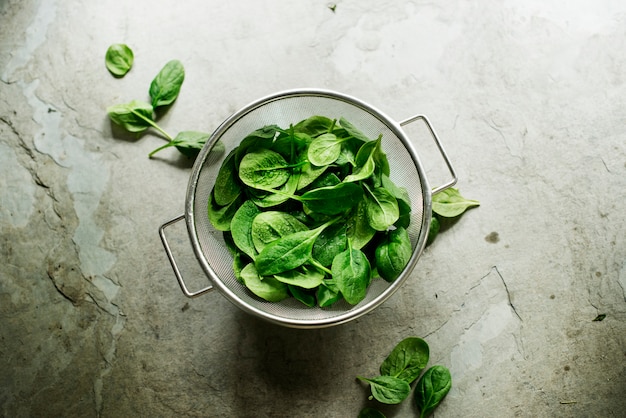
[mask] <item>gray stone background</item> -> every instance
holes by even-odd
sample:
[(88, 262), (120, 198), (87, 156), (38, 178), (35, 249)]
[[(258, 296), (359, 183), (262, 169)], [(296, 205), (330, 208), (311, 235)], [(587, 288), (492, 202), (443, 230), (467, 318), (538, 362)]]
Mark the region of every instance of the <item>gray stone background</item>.
[[(356, 417), (367, 401), (368, 387), (354, 379), (357, 374), (376, 375), (379, 364), (398, 341), (412, 335), (424, 337), (431, 347), (431, 364), (445, 364), (453, 374), (453, 389), (434, 414), (438, 417), (626, 417), (626, 223), (626, 3), (614, 1), (448, 1), (338, 0), (333, 11), (327, 1), (120, 1), (0, 0), (0, 415), (7, 417), (174, 417)], [(177, 58), (186, 66), (186, 79), (177, 102), (160, 121), (165, 129), (213, 131), (226, 117), (258, 97), (294, 87), (320, 87), (355, 95), (400, 121), (419, 112), (430, 116), (460, 176), (457, 186), (464, 196), (481, 202), (441, 234), (424, 252), (414, 272), (399, 292), (373, 312), (347, 324), (325, 329), (297, 330), (270, 324), (244, 313), (217, 292), (189, 300), (180, 292), (156, 231), (162, 223), (183, 212), (191, 163), (171, 148), (150, 161), (146, 154), (164, 142), (153, 132), (135, 138), (111, 126), (105, 110), (109, 105), (147, 97), (148, 84), (166, 61)], [(135, 67), (122, 80), (110, 76), (103, 63), (108, 45), (125, 42), (135, 51)], [(182, 226), (170, 231), (182, 268), (199, 286), (205, 283)], [(412, 399), (398, 406), (382, 408), (389, 417), (418, 416)], [(422, 158), (432, 184), (442, 181), (435, 158)], [(414, 143), (427, 156), (429, 144)]]

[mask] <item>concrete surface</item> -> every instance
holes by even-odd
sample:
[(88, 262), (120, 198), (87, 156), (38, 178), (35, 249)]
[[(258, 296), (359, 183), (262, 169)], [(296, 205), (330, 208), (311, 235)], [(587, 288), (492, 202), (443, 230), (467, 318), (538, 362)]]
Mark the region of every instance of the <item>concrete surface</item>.
[[(453, 389), (435, 413), (435, 417), (626, 417), (626, 3), (614, 1), (423, 1), (357, 0), (321, 1), (116, 1), (2, 0), (0, 6), (0, 414), (5, 417), (196, 417), (356, 417), (367, 401), (368, 388), (354, 379), (357, 374), (373, 375), (394, 344), (410, 335), (425, 337), (431, 348), (431, 364), (445, 364), (453, 372)], [(375, 311), (348, 324), (319, 330), (294, 330), (266, 323), (239, 310), (217, 292), (189, 300), (180, 291), (156, 233), (160, 224), (183, 212), (186, 186), (192, 164), (171, 149), (150, 160), (146, 154), (164, 142), (154, 131), (136, 138), (111, 126), (104, 109), (111, 104), (146, 98), (148, 85), (164, 62), (179, 58), (188, 72), (178, 100), (160, 121), (166, 129), (212, 131), (229, 115), (260, 96), (295, 87), (321, 87), (348, 93), (376, 106), (398, 121), (421, 112), (430, 116), (458, 172), (461, 194), (482, 202), (443, 232), (425, 252), (404, 288)], [(122, 80), (110, 76), (103, 63), (108, 45), (124, 41), (135, 51), (135, 67)], [(204, 284), (183, 227), (170, 231), (185, 274)], [(389, 417), (418, 416), (411, 399), (397, 407), (382, 408)], [(436, 185), (440, 180), (435, 159), (423, 159)], [(426, 154), (428, 144), (414, 144)]]

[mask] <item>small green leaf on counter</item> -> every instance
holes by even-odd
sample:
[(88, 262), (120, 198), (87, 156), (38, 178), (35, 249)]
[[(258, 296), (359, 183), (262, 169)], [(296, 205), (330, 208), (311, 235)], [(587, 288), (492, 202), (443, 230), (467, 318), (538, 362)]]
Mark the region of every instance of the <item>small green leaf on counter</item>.
[(410, 384), (418, 378), (421, 372), (427, 365), (429, 358), (429, 346), (423, 339), (416, 337), (408, 337), (397, 344), (389, 355), (382, 363), (380, 369), (381, 375), (385, 375), (397, 377), (405, 381)]
[(424, 418), (430, 415), (433, 411), (440, 403), (448, 393), (451, 387), (452, 378), (450, 372), (446, 367), (439, 365), (435, 365), (427, 370), (417, 383), (414, 396), (416, 404), (420, 411), (420, 418)]
[(385, 404), (399, 404), (410, 395), (411, 386), (406, 381), (396, 377), (390, 376), (381, 376), (373, 378), (366, 378), (358, 376), (357, 378), (370, 384), (372, 395), (378, 401)]
[(105, 56), (105, 65), (111, 74), (117, 77), (123, 77), (132, 67), (134, 60), (134, 55), (131, 49), (126, 44), (112, 44), (107, 50)]
[(197, 156), (197, 155), (211, 135), (210, 134), (201, 132), (189, 131), (182, 131), (173, 139), (166, 144), (152, 151), (149, 155), (150, 158), (156, 153), (166, 148), (174, 146), (184, 155), (190, 158)]
[(448, 188), (432, 196), (432, 211), (440, 216), (449, 218), (459, 216), (468, 208), (481, 205), (478, 201), (466, 199), (461, 195), (458, 189), (452, 188)]
[(359, 412), (358, 418), (386, 418), (384, 414), (376, 409), (368, 407), (366, 407)]
[(595, 319), (594, 317), (593, 322), (599, 322), (604, 320), (605, 319), (607, 315), (605, 314), (599, 314)]
[(165, 65), (153, 80), (150, 86), (149, 93), (152, 100), (152, 106), (155, 108), (168, 105), (174, 102), (178, 96), (185, 77), (185, 73), (184, 68), (181, 62), (177, 60), (172, 60), (165, 64)]
[(114, 105), (107, 108), (107, 112), (111, 120), (125, 129), (130, 132), (141, 132), (154, 125), (153, 118), (153, 109), (151, 105), (147, 103), (135, 100), (129, 103)]

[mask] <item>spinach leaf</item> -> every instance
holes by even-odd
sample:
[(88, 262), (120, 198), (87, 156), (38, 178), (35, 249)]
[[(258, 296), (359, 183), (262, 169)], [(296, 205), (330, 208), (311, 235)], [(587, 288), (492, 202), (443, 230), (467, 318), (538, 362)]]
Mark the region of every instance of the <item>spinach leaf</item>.
[(341, 299), (341, 295), (336, 286), (332, 285), (331, 280), (327, 279), (322, 282), (322, 283), (317, 289), (316, 293), (316, 297), (319, 307), (326, 307), (330, 306), (336, 302)]
[(368, 193), (365, 194), (366, 200), (366, 211), (368, 220), (371, 227), (378, 231), (385, 231), (399, 219), (399, 209), (397, 200), (388, 190), (382, 187), (379, 187), (372, 189), (365, 183), (365, 188)]
[(252, 222), (252, 240), (257, 251), (260, 252), (270, 243), (282, 237), (292, 234), (296, 232), (307, 231), (309, 228), (292, 215), (284, 212), (276, 211), (265, 211), (257, 215)]
[(335, 162), (341, 153), (341, 143), (347, 139), (343, 138), (339, 138), (335, 135), (331, 133), (324, 133), (313, 140), (309, 145), (307, 153), (308, 159), (314, 166), (324, 166), (329, 165)]
[(234, 242), (239, 249), (250, 257), (254, 261), (257, 254), (257, 251), (253, 242), (252, 231), (253, 222), (255, 218), (261, 211), (252, 201), (247, 200), (238, 208), (231, 221), (231, 232)]
[(360, 250), (352, 248), (349, 243), (347, 250), (336, 255), (333, 260), (331, 268), (333, 280), (346, 301), (352, 305), (356, 305), (364, 299), (367, 293), (367, 289), (371, 281), (371, 267), (367, 256)]
[(287, 201), (296, 193), (299, 182), (300, 174), (298, 173), (292, 173), (287, 180), (279, 189), (266, 189), (267, 191), (263, 190), (251, 191), (251, 198), (259, 207), (268, 208), (279, 205)]
[(196, 157), (206, 142), (210, 138), (210, 134), (201, 132), (189, 131), (182, 131), (173, 139), (166, 144), (152, 151), (149, 155), (150, 158), (156, 153), (166, 148), (174, 146), (184, 155), (190, 158)]
[(214, 192), (210, 193), (208, 201), (208, 216), (211, 223), (215, 229), (222, 231), (230, 231), (230, 226), (232, 218), (242, 202), (241, 198), (236, 199), (227, 205), (223, 206), (217, 205), (214, 200)]
[(295, 286), (306, 289), (313, 289), (321, 285), (324, 279), (324, 273), (318, 269), (304, 265), (294, 269), (273, 275), (278, 280), (286, 284)]
[(388, 231), (383, 242), (376, 247), (375, 256), (377, 270), (381, 277), (387, 281), (392, 282), (397, 279), (408, 263), (412, 255), (412, 248), (410, 238), (405, 228), (401, 227), (394, 230)]
[(315, 242), (313, 247), (312, 254), (313, 258), (320, 262), (323, 266), (330, 266), (335, 256), (346, 249), (348, 241), (346, 231), (346, 227), (345, 223), (336, 223), (325, 229), (319, 236)]
[(344, 178), (343, 182), (355, 182), (369, 178), (375, 172), (375, 165), (374, 156), (377, 146), (380, 142), (380, 138), (376, 141), (371, 141), (362, 145), (356, 156), (355, 162), (356, 166), (354, 172)]
[(318, 179), (326, 170), (329, 166), (323, 166), (319, 167), (315, 166), (306, 160), (305, 162), (300, 168), (300, 174), (298, 183), (297, 190), (303, 189), (310, 185)]
[(293, 269), (305, 263), (310, 259), (313, 246), (315, 241), (324, 228), (339, 220), (337, 218), (326, 223), (312, 230), (302, 231), (291, 234), (273, 241), (263, 248), (255, 260), (256, 267), (259, 273), (264, 276), (276, 274)]
[(285, 160), (279, 153), (266, 149), (260, 149), (246, 153), (240, 162), (239, 171), (239, 177), (243, 183), (252, 188), (265, 189), (269, 189), (278, 187), (285, 183), (289, 178), (291, 174), (289, 169), (290, 165)]
[(132, 67), (134, 59), (134, 55), (131, 49), (125, 44), (111, 44), (107, 50), (105, 56), (105, 63), (106, 67), (111, 74), (117, 77), (123, 77)]
[(297, 300), (309, 307), (314, 307), (316, 303), (316, 299), (314, 295), (309, 291), (300, 287), (294, 285), (288, 284), (288, 289), (292, 296)]
[(384, 414), (381, 412), (373, 408), (367, 407), (361, 410), (358, 416), (358, 418), (386, 418)]
[(481, 205), (477, 200), (469, 200), (462, 197), (458, 189), (452, 188), (448, 188), (432, 196), (432, 208), (433, 212), (442, 217), (456, 217), (463, 213), (468, 208)]
[(184, 68), (181, 62), (177, 60), (171, 60), (165, 64), (165, 65), (156, 76), (151, 83), (149, 91), (149, 94), (152, 100), (152, 104), (153, 108), (169, 105), (175, 101), (179, 93), (185, 77), (185, 73)]
[(423, 339), (416, 337), (408, 337), (397, 344), (389, 355), (383, 362), (380, 367), (380, 371), (381, 375), (392, 376), (399, 378), (410, 384), (419, 377), (419, 375), (426, 366), (429, 359), (429, 349), (428, 345)]
[(416, 404), (420, 411), (420, 418), (424, 418), (430, 415), (433, 411), (440, 403), (448, 393), (451, 387), (452, 378), (448, 369), (444, 366), (436, 365), (427, 370), (417, 383), (414, 396)]
[(229, 204), (242, 193), (242, 187), (238, 180), (238, 176), (236, 175), (235, 158), (236, 149), (229, 153), (223, 162), (217, 175), (213, 189), (214, 197), (216, 203), (221, 206)]
[(372, 240), (377, 231), (371, 227), (367, 217), (366, 208), (367, 205), (366, 200), (362, 199), (351, 212), (346, 222), (347, 228), (347, 236), (350, 241), (353, 248), (361, 249)]
[(397, 227), (403, 226), (402, 227), (406, 228), (410, 225), (411, 206), (410, 197), (406, 188), (398, 186), (390, 179), (388, 175), (382, 174), (381, 185), (390, 192), (397, 199), (399, 210), (399, 218), (394, 225)]
[(271, 276), (267, 277), (261, 277), (253, 263), (250, 263), (241, 270), (241, 279), (250, 291), (261, 298), (270, 302), (277, 302), (289, 297), (287, 285), (280, 282)]
[(153, 108), (150, 104), (135, 100), (129, 103), (114, 105), (107, 108), (107, 112), (111, 120), (125, 129), (130, 132), (141, 132), (154, 125), (153, 118)]
[(371, 140), (351, 123), (342, 116), (339, 120), (339, 125), (347, 131), (349, 135), (363, 142), (371, 142)]
[(391, 376), (381, 376), (373, 378), (366, 378), (357, 376), (357, 378), (370, 384), (370, 386), (373, 398), (384, 404), (398, 404), (408, 397), (411, 389), (410, 385), (404, 380)]
[(295, 133), (303, 133), (309, 135), (310, 137), (314, 137), (323, 133), (329, 132), (334, 122), (330, 119), (324, 116), (312, 116), (296, 124), (293, 128)]
[(321, 187), (304, 193), (297, 200), (301, 201), (311, 211), (326, 215), (335, 215), (343, 212), (353, 207), (362, 199), (363, 191), (359, 185), (352, 183), (341, 183), (334, 186)]

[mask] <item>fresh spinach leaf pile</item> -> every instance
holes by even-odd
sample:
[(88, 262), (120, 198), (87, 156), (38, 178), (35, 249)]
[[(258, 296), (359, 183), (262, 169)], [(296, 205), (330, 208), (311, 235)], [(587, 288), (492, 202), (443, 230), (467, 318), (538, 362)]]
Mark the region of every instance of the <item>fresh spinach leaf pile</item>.
[(222, 232), (234, 257), (233, 267), (236, 278), (258, 297), (273, 303), (291, 297), (308, 306), (328, 307), (342, 299), (353, 306), (362, 301), (373, 278), (379, 276), (390, 283), (397, 279), (413, 254), (407, 229), (410, 221), (411, 204), (407, 190), (391, 181), (389, 163), (382, 147), (382, 134), (375, 139), (369, 138), (342, 116), (339, 120), (321, 116), (313, 116), (286, 128), (273, 125), (265, 126), (250, 133), (227, 155), (220, 168), (208, 202), (208, 217), (214, 227)]
[[(420, 418), (424, 418), (430, 415), (448, 393), (451, 387), (452, 380), (450, 372), (446, 367), (439, 365), (432, 366), (420, 377), (421, 372), (426, 368), (429, 360), (429, 346), (423, 339), (416, 337), (408, 337), (396, 345), (380, 366), (380, 376), (371, 378), (356, 376), (360, 380), (366, 382), (370, 385), (372, 395), (369, 399), (375, 399), (382, 404), (399, 404), (409, 396), (411, 391), (411, 384), (417, 380), (415, 387), (414, 399), (420, 412)], [(373, 407), (366, 407), (359, 413), (359, 418), (384, 418), (384, 414)]]

